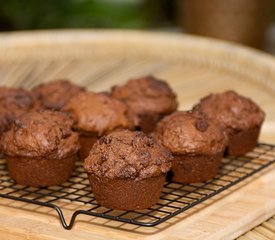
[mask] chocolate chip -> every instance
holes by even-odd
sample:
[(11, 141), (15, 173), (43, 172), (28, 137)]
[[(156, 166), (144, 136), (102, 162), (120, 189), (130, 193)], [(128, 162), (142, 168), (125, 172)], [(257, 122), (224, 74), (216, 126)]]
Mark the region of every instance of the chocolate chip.
[(141, 131), (137, 131), (139, 132), (136, 132), (136, 138), (142, 138), (146, 135)]
[(107, 157), (103, 155), (102, 157), (101, 155), (101, 161), (103, 162), (107, 160)]
[(23, 124), (20, 120), (16, 119), (13, 120), (15, 121), (13, 121), (15, 126), (18, 128), (22, 127), (23, 125)]
[(154, 141), (152, 137), (148, 137), (147, 144), (148, 147), (152, 147), (154, 145)]
[(159, 158), (156, 159), (156, 163), (159, 167), (160, 166), (162, 162), (163, 161)]
[(127, 166), (123, 169), (122, 169), (119, 175), (119, 177), (126, 178), (131, 178), (133, 179), (137, 177), (138, 173), (136, 169), (134, 167), (130, 166)]
[(145, 150), (140, 150), (140, 154), (141, 158), (144, 158), (142, 159), (146, 158), (147, 158), (147, 159), (151, 157), (151, 155), (149, 151)]
[(149, 164), (149, 159), (147, 158), (141, 158), (140, 161), (143, 166), (147, 167)]
[(208, 128), (208, 123), (207, 121), (203, 119), (200, 119), (196, 121), (195, 125), (196, 129), (202, 132), (205, 132)]
[(104, 137), (103, 137), (99, 139), (99, 144), (102, 145), (103, 144), (105, 140), (104, 141)]
[(111, 143), (111, 139), (104, 136), (99, 139), (99, 143), (100, 145), (105, 144), (110, 144)]

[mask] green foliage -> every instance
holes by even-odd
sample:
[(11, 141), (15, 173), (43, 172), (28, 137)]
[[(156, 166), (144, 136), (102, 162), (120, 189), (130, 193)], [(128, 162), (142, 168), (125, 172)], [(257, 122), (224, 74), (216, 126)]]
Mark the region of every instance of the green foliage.
[(0, 0), (0, 28), (9, 30), (10, 29), (14, 29), (18, 30), (22, 29), (65, 28), (97, 28), (101, 27), (110, 28), (142, 28), (149, 27), (149, 20), (148, 7), (157, 6), (150, 3), (152, 1), (138, 0), (72, 0)]

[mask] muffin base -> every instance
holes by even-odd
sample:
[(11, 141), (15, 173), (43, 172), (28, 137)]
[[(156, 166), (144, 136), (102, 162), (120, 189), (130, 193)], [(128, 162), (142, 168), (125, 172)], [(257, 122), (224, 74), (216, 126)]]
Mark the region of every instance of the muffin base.
[(223, 152), (212, 155), (199, 155), (195, 156), (191, 155), (175, 155), (172, 166), (171, 175), (167, 176), (174, 182), (187, 183), (191, 183), (204, 182), (213, 178), (217, 175), (221, 163)]
[(144, 179), (139, 181), (135, 181), (130, 179), (117, 179), (99, 178), (89, 173), (88, 175), (91, 185), (92, 190), (97, 201), (101, 205), (111, 209), (124, 210), (128, 210), (143, 209), (148, 208), (152, 206), (158, 202), (165, 180), (165, 175)]
[(227, 154), (233, 156), (243, 155), (244, 154), (252, 150), (256, 147), (260, 131), (260, 130), (259, 126), (258, 128), (255, 128), (244, 131), (234, 134), (229, 135), (229, 141), (227, 149)]
[(71, 156), (66, 158), (60, 159), (47, 159), (39, 158), (17, 157), (11, 157), (7, 156), (6, 158), (7, 160), (9, 176), (13, 179), (19, 184), (27, 186), (36, 187), (41, 187), (59, 185), (67, 181), (75, 167), (75, 162), (78, 156), (74, 155), (76, 156)]
[(88, 156), (91, 149), (94, 144), (98, 139), (98, 137), (93, 135), (81, 135), (81, 133), (79, 137), (80, 147), (79, 154), (81, 159), (83, 160)]

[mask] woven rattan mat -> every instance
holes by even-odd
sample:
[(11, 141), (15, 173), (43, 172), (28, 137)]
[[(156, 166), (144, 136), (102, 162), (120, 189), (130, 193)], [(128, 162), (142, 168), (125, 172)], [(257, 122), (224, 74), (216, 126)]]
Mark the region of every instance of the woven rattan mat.
[(275, 216), (273, 216), (273, 217), (266, 221), (249, 231), (238, 238), (236, 239), (241, 240), (274, 240), (275, 238)]
[[(105, 91), (115, 84), (122, 84), (130, 78), (151, 74), (167, 81), (178, 95), (179, 106), (180, 110), (188, 110), (203, 97), (213, 92), (221, 92), (229, 89), (233, 89), (246, 96), (250, 97), (262, 107), (266, 113), (266, 118), (260, 138), (260, 142), (275, 143), (275, 61), (274, 57), (262, 52), (214, 40), (178, 34), (154, 33), (130, 31), (50, 31), (14, 33), (0, 33), (0, 85), (15, 86), (22, 86), (30, 89), (37, 84), (59, 78), (67, 78), (94, 91)], [(22, 239), (22, 236), (28, 236), (24, 239), (100, 239), (131, 239), (207, 239), (233, 239), (270, 217), (274, 214), (274, 173), (269, 171), (252, 180), (249, 185), (244, 184), (238, 189), (211, 201), (206, 207), (202, 204), (200, 209), (196, 209), (187, 217), (183, 214), (157, 228), (144, 228), (105, 220), (91, 219), (97, 224), (78, 221), (76, 227), (70, 231), (65, 231), (60, 227), (60, 223), (50, 214), (38, 215), (40, 210), (30, 211), (23, 211), (21, 205), (16, 208), (8, 207), (4, 201), (0, 205), (0, 239)], [(267, 223), (263, 223), (239, 239), (274, 239), (274, 217)], [(71, 214), (68, 203), (65, 203), (69, 213)]]

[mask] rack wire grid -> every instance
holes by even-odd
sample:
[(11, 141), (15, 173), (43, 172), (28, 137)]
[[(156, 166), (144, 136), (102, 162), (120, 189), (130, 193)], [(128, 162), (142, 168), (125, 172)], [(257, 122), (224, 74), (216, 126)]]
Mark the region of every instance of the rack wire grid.
[[(66, 229), (71, 229), (75, 222), (76, 217), (81, 214), (99, 217), (147, 227), (155, 226), (183, 212), (240, 182), (267, 167), (275, 162), (275, 146), (268, 144), (258, 144), (254, 150), (241, 157), (224, 157), (218, 174), (215, 178), (203, 183), (189, 184), (183, 184), (171, 182), (165, 182), (161, 196), (157, 204), (151, 208), (132, 211), (112, 210), (101, 206), (97, 203), (90, 189), (89, 181), (80, 161), (77, 164), (76, 169), (70, 179), (63, 185), (44, 188), (36, 188), (19, 185), (8, 176), (6, 165), (6, 160), (0, 159), (0, 197), (48, 207), (56, 210), (63, 226)], [(74, 211), (71, 217), (69, 224), (65, 221), (61, 206), (68, 202), (80, 205), (80, 209)]]

